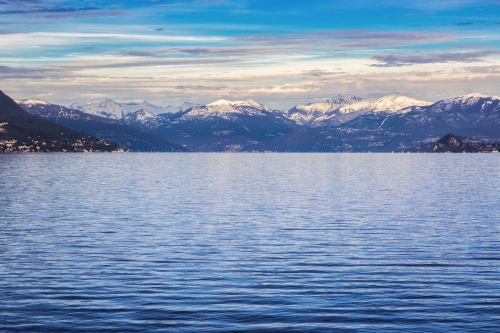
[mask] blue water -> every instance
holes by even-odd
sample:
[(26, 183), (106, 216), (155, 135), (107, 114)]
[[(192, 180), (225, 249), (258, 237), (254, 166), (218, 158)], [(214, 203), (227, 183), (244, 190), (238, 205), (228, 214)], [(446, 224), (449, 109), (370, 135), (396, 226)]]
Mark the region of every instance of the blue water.
[(35, 155), (0, 155), (0, 331), (4, 332), (500, 332), (500, 154), (82, 154), (39, 154)]

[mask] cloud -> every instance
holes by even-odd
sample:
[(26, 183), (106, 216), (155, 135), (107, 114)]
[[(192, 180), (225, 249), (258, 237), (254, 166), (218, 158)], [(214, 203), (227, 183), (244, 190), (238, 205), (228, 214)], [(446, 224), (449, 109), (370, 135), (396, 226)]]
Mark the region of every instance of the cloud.
[(471, 73), (500, 73), (500, 66), (495, 66), (483, 66), (471, 67), (465, 68), (465, 71), (467, 71)]
[(458, 53), (444, 53), (426, 54), (410, 56), (397, 54), (376, 55), (371, 58), (381, 63), (379, 64), (372, 64), (371, 67), (397, 67), (410, 66), (416, 64), (448, 63), (451, 62), (460, 62), (464, 63), (481, 62), (484, 57), (492, 55), (500, 54), (500, 51), (494, 50), (487, 51), (464, 52)]
[[(290, 54), (290, 50), (280, 49), (271, 47), (235, 46), (233, 47), (196, 47), (174, 48), (163, 50), (135, 50), (114, 52), (113, 54), (138, 57), (154, 57), (166, 55), (185, 54), (195, 56), (243, 56), (260, 55), (264, 54), (268, 55), (275, 54), (284, 54), (282, 53)], [(301, 50), (294, 51), (298, 54)]]
[[(23, 80), (6, 80), (5, 83), (18, 99), (28, 98), (46, 91), (54, 93), (50, 102), (66, 104), (76, 101), (88, 99), (93, 94), (98, 100), (106, 97), (120, 99), (137, 99), (146, 100), (161, 105), (179, 104), (185, 101), (200, 102), (209, 102), (220, 98), (233, 99), (246, 99), (251, 98), (275, 108), (284, 109), (300, 104), (323, 100), (339, 93), (352, 94), (366, 98), (380, 96), (393, 91), (404, 91), (411, 92), (411, 96), (432, 101), (461, 95), (476, 90), (486, 94), (498, 94), (498, 84), (500, 77), (500, 72), (480, 73), (454, 72), (408, 72), (403, 76), (397, 73), (383, 74), (375, 72), (370, 74), (360, 75), (349, 74), (313, 80), (310, 77), (296, 80), (290, 83), (279, 83), (284, 77), (246, 78), (240, 82), (227, 81), (222, 78), (204, 78), (184, 77), (132, 78), (128, 77), (100, 79), (95, 77), (67, 77), (57, 80), (48, 79), (44, 81), (27, 82)], [(40, 89), (40, 83), (44, 83), (44, 90)]]
[(142, 67), (165, 66), (201, 65), (235, 63), (244, 61), (244, 59), (226, 58), (212, 58), (208, 59), (190, 58), (180, 58), (170, 59), (139, 60), (108, 61), (88, 63), (80, 63), (76, 62), (60, 64), (55, 64), (50, 67), (55, 68), (60, 68), (78, 70), (108, 68), (133, 68)]
[(14, 78), (25, 79), (38, 79), (42, 78), (53, 77), (53, 76), (61, 73), (58, 69), (42, 68), (15, 67), (5, 66), (0, 66), (0, 78), (5, 79), (10, 78), (10, 79)]
[(101, 10), (101, 7), (82, 7), (78, 8), (68, 7), (52, 7), (48, 8), (47, 7), (43, 8), (24, 9), (12, 10), (0, 10), (0, 15), (12, 15), (33, 14), (56, 13), (62, 13), (81, 12), (88, 11)]
[(1, 74), (5, 74), (20, 73), (18, 74), (25, 73), (31, 73), (34, 71), (32, 70), (24, 69), (20, 69), (7, 66), (0, 66), (0, 72)]
[(126, 50), (111, 52), (109, 54), (138, 57), (157, 57), (169, 55), (182, 54), (201, 57), (219, 57), (246, 56), (244, 57), (279, 55), (302, 55), (306, 54), (327, 57), (349, 56), (345, 51), (355, 49), (368, 49), (398, 46), (434, 44), (459, 38), (453, 34), (446, 34), (422, 32), (387, 31), (347, 30), (341, 31), (325, 31), (297, 34), (267, 34), (238, 36), (218, 39), (219, 41), (232, 46), (208, 46), (176, 47), (168, 49), (149, 49)]
[(125, 12), (113, 10), (117, 7), (115, 6), (104, 7), (95, 5), (94, 1), (92, 5), (75, 7), (71, 2), (54, 0), (45, 1), (33, 0), (0, 0), (0, 16), (32, 16), (52, 18), (71, 18), (76, 16), (95, 17), (113, 16), (124, 15)]
[(387, 31), (345, 30), (343, 31), (324, 31), (298, 34), (250, 35), (227, 38), (227, 43), (237, 43), (241, 45), (222, 47), (202, 47), (176, 48), (160, 50), (141, 50), (119, 51), (123, 55), (149, 57), (170, 54), (188, 54), (201, 56), (263, 54), (303, 53), (315, 49), (326, 49), (324, 50), (380, 47), (389, 46), (429, 44), (452, 40), (459, 37), (453, 34), (447, 34), (423, 32)]
[(9, 30), (4, 30), (0, 29), (0, 35), (6, 35), (15, 34), (19, 34), (20, 32), (21, 31)]
[(393, 31), (356, 30), (336, 30), (332, 31), (321, 31), (309, 33), (291, 34), (259, 35), (251, 35), (234, 37), (234, 41), (245, 42), (253, 42), (258, 44), (278, 46), (301, 46), (324, 47), (337, 49), (346, 48), (357, 48), (412, 45), (430, 44), (457, 39), (460, 36), (453, 34), (427, 32)]
[(21, 6), (37, 5), (41, 3), (43, 1), (37, 0), (0, 0), (0, 5), (4, 6), (8, 6), (12, 7)]
[[(337, 75), (305, 75), (301, 72), (288, 73), (267, 71), (255, 73), (253, 69), (243, 72), (238, 69), (231, 70), (228, 66), (223, 64), (214, 68), (213, 75), (202, 76), (199, 71), (187, 72), (175, 72), (175, 68), (152, 69), (156, 75), (147, 76), (142, 71), (140, 76), (134, 76), (128, 70), (107, 72), (91, 72), (85, 75), (78, 71), (49, 74), (54, 76), (32, 80), (9, 78), (2, 81), (16, 99), (25, 99), (43, 93), (53, 93), (50, 102), (65, 104), (70, 104), (75, 101), (86, 101), (90, 98), (97, 99), (109, 98), (129, 100), (136, 99), (146, 100), (161, 105), (181, 104), (186, 101), (206, 103), (221, 98), (237, 100), (252, 98), (272, 107), (280, 109), (289, 108), (294, 105), (323, 100), (340, 93), (360, 96), (366, 98), (379, 96), (395, 91), (407, 91), (413, 97), (432, 101), (462, 95), (473, 90), (488, 94), (498, 94), (500, 78), (500, 72), (497, 67), (472, 68), (464, 70), (408, 71), (403, 74), (392, 72), (385, 73), (375, 69), (371, 72), (358, 74), (348, 70)], [(211, 66), (199, 65), (206, 70)], [(230, 72), (224, 74), (224, 69)]]

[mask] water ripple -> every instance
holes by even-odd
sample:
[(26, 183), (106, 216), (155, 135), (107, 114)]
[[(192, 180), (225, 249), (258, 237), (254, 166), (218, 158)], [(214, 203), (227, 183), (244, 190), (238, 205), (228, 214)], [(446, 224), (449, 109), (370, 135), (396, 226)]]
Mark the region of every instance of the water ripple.
[(500, 332), (500, 190), (500, 161), (495, 154), (133, 154), (38, 154), (34, 155), (0, 155), (0, 217), (0, 331), (15, 332), (443, 332)]

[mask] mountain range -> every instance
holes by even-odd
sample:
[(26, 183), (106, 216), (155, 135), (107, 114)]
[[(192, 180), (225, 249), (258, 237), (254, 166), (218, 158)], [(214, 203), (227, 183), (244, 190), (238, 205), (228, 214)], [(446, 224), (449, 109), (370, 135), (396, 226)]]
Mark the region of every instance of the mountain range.
[(282, 113), (273, 110), (252, 100), (231, 102), (226, 100), (219, 100), (203, 106), (194, 107), (167, 117), (168, 121), (155, 130), (171, 141), (180, 143), (185, 146), (191, 151), (256, 151), (261, 150), (264, 144), (291, 131), (298, 126)]
[(444, 135), (451, 132), (461, 136), (471, 137), (494, 140), (500, 140), (500, 98), (496, 96), (489, 96), (478, 94), (471, 94), (455, 98), (440, 101), (431, 105), (405, 107), (399, 110), (390, 110), (375, 112), (369, 112), (337, 126), (317, 127), (302, 128), (279, 138), (271, 143), (266, 149), (280, 151), (370, 151), (377, 152), (403, 151), (435, 141)]
[(78, 103), (78, 102), (71, 104), (68, 108), (80, 111), (85, 113), (118, 120), (124, 117), (141, 110), (146, 110), (153, 114), (160, 114), (181, 112), (198, 105), (186, 102), (179, 106), (172, 106), (163, 107), (154, 105), (146, 101), (138, 103), (134, 102), (124, 103), (120, 103), (107, 99), (99, 103)]
[(169, 142), (162, 136), (157, 133), (148, 131), (140, 128), (131, 127), (124, 122), (111, 118), (103, 117), (58, 105), (51, 104), (42, 100), (36, 99), (30, 99), (28, 100), (16, 101), (22, 108), (31, 114), (51, 121), (58, 124), (77, 131), (84, 132), (108, 141), (117, 143), (121, 146), (131, 151), (144, 152), (154, 151), (159, 152), (176, 152), (187, 151), (187, 149), (179, 145)]
[[(147, 102), (137, 103), (118, 103), (107, 99), (101, 103), (73, 104), (68, 108), (37, 100), (18, 101), (20, 105), (31, 113), (49, 119), (65, 126), (111, 140), (131, 150), (148, 151), (290, 151), (298, 152), (321, 151), (355, 152), (360, 151), (404, 151), (436, 140), (451, 131), (458, 135), (496, 140), (500, 138), (499, 97), (474, 94), (439, 101), (434, 103), (409, 97), (399, 93), (394, 93), (380, 98), (364, 100), (357, 96), (347, 97), (338, 95), (325, 101), (299, 105), (283, 111), (272, 109), (253, 100), (239, 101), (220, 100), (203, 105), (188, 103), (178, 106), (160, 107)], [(128, 139), (123, 139), (117, 128), (127, 131)], [(160, 149), (158, 137), (168, 142)], [(130, 142), (141, 142), (142, 147), (134, 146)], [(150, 139), (137, 139), (142, 134)]]
[(337, 96), (324, 102), (311, 103), (306, 105), (298, 105), (284, 112), (286, 115), (301, 125), (308, 125), (312, 127), (337, 126), (356, 118), (362, 115), (375, 113), (394, 113), (411, 106), (427, 106), (433, 103), (411, 98), (400, 93), (395, 93), (376, 99), (364, 100), (355, 96), (346, 98), (342, 95)]

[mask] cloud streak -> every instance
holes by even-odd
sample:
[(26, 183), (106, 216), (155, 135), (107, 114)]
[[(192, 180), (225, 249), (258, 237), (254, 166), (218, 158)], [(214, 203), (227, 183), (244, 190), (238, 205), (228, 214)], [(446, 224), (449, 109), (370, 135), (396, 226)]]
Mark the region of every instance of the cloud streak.
[[(197, 57), (228, 57), (241, 56), (248, 57), (279, 55), (295, 55), (316, 54), (323, 57), (349, 56), (347, 51), (389, 47), (433, 44), (456, 39), (457, 35), (451, 34), (390, 31), (380, 32), (376, 31), (344, 31), (326, 31), (311, 33), (296, 34), (258, 35), (231, 37), (219, 39), (220, 46), (207, 46), (200, 44), (190, 47), (175, 47), (167, 49), (146, 49), (126, 50), (110, 52), (115, 55), (138, 57), (158, 57), (174, 55), (187, 55)], [(232, 46), (223, 46), (228, 44)]]
[(91, 64), (87, 62), (83, 63), (73, 62), (64, 64), (55, 64), (51, 66), (54, 68), (61, 68), (77, 70), (94, 69), (117, 68), (132, 68), (143, 67), (166, 66), (175, 66), (198, 65), (224, 64), (241, 62), (245, 59), (225, 58), (196, 59), (190, 58), (187, 59), (177, 58), (175, 59), (166, 59), (144, 60), (117, 61), (93, 62)]
[(0, 78), (5, 79), (40, 79), (57, 76), (63, 74), (60, 70), (57, 69), (32, 67), (18, 67), (4, 66), (0, 66)]
[(286, 46), (293, 46), (298, 47), (302, 46), (315, 47), (344, 48), (358, 48), (413, 45), (420, 45), (451, 41), (458, 38), (458, 35), (450, 33), (419, 32), (403, 31), (387, 31), (365, 30), (335, 30), (331, 31), (321, 31), (309, 33), (293, 34), (253, 35), (242, 36), (233, 38), (235, 41), (244, 42), (251, 42), (263, 45)]
[[(0, 0), (0, 16), (29, 17), (65, 18), (72, 18), (78, 16), (84, 16), (87, 18), (93, 18), (107, 16), (113, 16), (124, 15), (125, 11), (119, 11), (113, 10), (115, 6), (98, 6), (94, 4), (89, 6), (81, 6), (82, 3), (75, 3), (80, 6), (76, 6), (72, 1), (62, 1), (54, 0), (50, 1), (28, 0)], [(45, 22), (46, 24), (50, 24), (50, 22)]]
[(78, 8), (66, 7), (52, 7), (50, 8), (38, 8), (22, 10), (21, 9), (17, 10), (0, 10), (0, 15), (12, 15), (31, 14), (35, 14), (56, 13), (67, 13), (82, 12), (89, 11), (102, 10), (102, 7), (82, 7)]
[(371, 67), (396, 67), (411, 66), (417, 64), (426, 64), (443, 63), (458, 62), (465, 63), (482, 62), (484, 57), (500, 54), (500, 51), (496, 50), (486, 50), (488, 51), (483, 51), (451, 53), (444, 53), (426, 54), (410, 56), (397, 54), (375, 55), (371, 58), (381, 63), (377, 64), (372, 64)]

